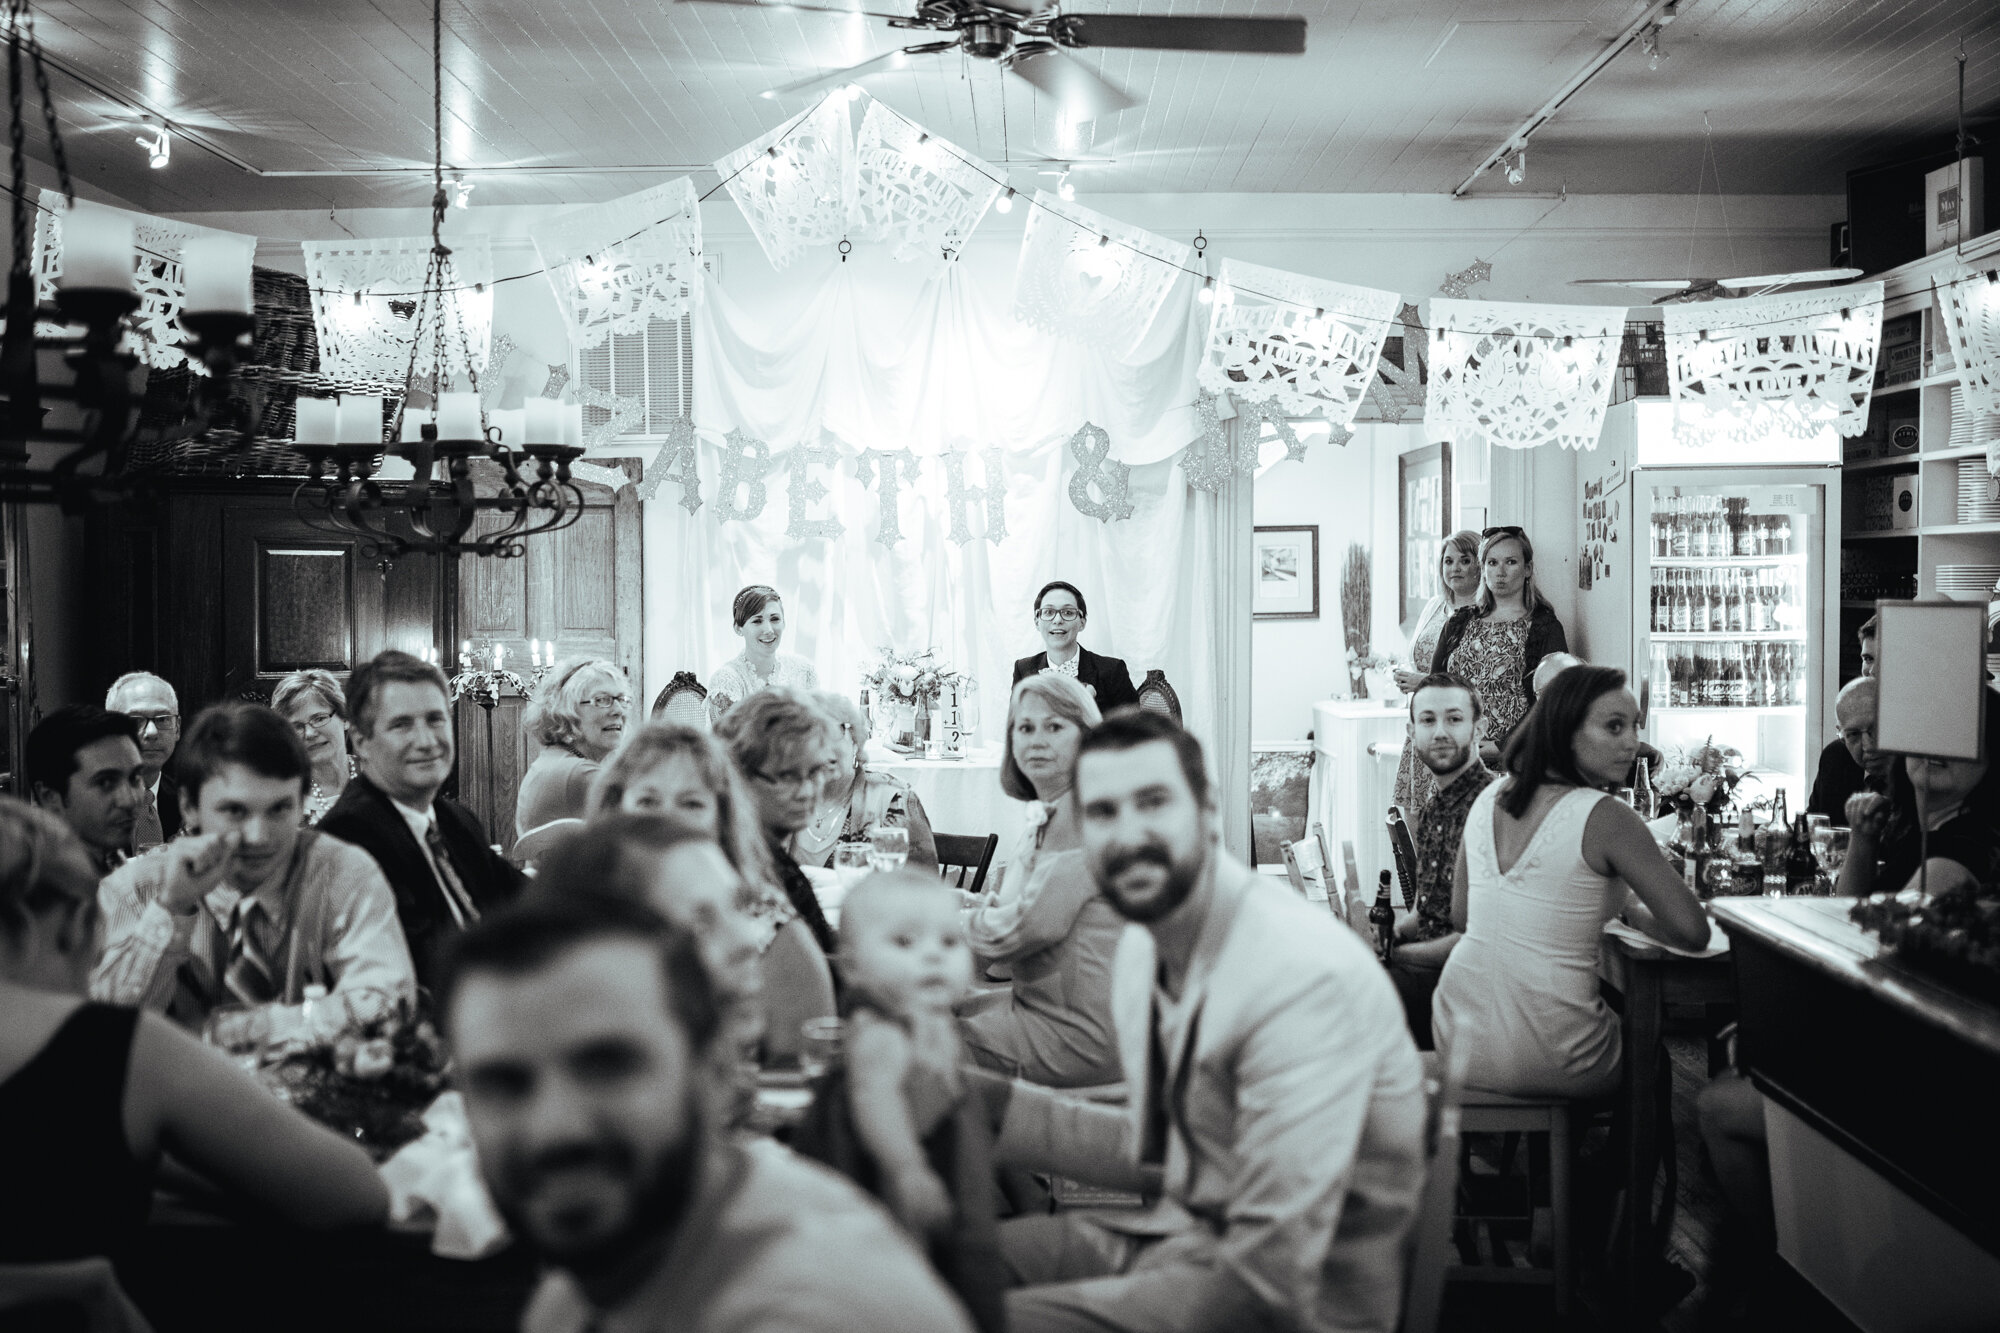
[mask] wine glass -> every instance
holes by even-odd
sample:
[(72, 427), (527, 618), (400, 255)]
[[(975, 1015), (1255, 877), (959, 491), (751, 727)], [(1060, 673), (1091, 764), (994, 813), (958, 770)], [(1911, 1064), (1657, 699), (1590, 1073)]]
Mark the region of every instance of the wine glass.
[(901, 826), (883, 824), (875, 827), (870, 833), (871, 852), (868, 859), (871, 867), (876, 871), (889, 872), (902, 868), (907, 861), (909, 852), (909, 837), (907, 829)]
[(1823, 871), (1836, 880), (1847, 856), (1851, 834), (1851, 828), (1837, 826), (1814, 830), (1812, 850)]
[(844, 1028), (843, 1020), (838, 1017), (816, 1017), (805, 1020), (801, 1025), (800, 1066), (802, 1072), (809, 1081), (823, 1077), (830, 1067), (837, 1062), (841, 1053)]
[(859, 842), (842, 842), (836, 844), (833, 853), (832, 867), (844, 892), (870, 872), (873, 849), (871, 844)]

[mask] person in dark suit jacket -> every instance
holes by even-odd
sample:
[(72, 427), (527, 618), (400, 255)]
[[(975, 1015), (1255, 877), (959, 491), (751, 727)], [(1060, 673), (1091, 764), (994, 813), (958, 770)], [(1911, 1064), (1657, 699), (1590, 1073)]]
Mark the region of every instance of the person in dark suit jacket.
[(177, 693), (169, 682), (151, 672), (137, 671), (120, 676), (108, 689), (104, 709), (131, 715), (140, 723), (139, 745), (147, 794), (136, 822), (128, 851), (134, 854), (150, 846), (175, 838), (184, 827), (180, 785), (170, 764), (180, 737), (180, 717)]
[(1082, 594), (1074, 585), (1058, 580), (1044, 586), (1036, 597), (1034, 618), (1047, 650), (1014, 662), (1012, 684), (1045, 669), (1072, 676), (1092, 693), (1101, 714), (1119, 707), (1137, 703), (1137, 694), (1123, 660), (1102, 656), (1081, 647), (1077, 639), (1087, 623), (1087, 608)]
[(453, 768), (455, 748), (447, 683), (439, 668), (406, 653), (388, 650), (353, 672), (347, 686), (352, 752), (359, 771), (320, 822), (321, 832), (361, 847), (374, 857), (393, 891), (420, 985), (432, 985), (437, 949), (445, 939), (475, 923), (483, 913), (513, 898), (524, 884), (523, 876), (489, 845), (487, 836), (472, 811), (437, 794)]

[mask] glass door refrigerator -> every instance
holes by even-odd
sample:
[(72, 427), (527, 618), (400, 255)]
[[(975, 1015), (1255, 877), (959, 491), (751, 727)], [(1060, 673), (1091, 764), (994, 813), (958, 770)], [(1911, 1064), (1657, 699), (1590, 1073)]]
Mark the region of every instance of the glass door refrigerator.
[(1837, 604), (1828, 597), (1828, 569), (1838, 568), (1839, 440), (1829, 429), (1818, 436), (1690, 445), (1676, 437), (1669, 403), (1642, 399), (1614, 407), (1597, 454), (1579, 458), (1579, 495), (1584, 542), (1579, 564), (1581, 657), (1628, 670), (1645, 715), (1644, 735), (1673, 762), (1708, 742), (1741, 752), (1756, 780), (1740, 789), (1752, 800), (1768, 800), (1784, 789), (1791, 814), (1803, 812), (1822, 745), (1830, 737), (1837, 668)]

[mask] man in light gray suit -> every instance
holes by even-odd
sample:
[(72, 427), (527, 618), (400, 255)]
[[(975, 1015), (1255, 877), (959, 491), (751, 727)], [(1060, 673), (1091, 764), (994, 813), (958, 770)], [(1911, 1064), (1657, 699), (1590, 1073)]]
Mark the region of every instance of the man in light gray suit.
[(1000, 1159), (1072, 1178), (1160, 1194), (1152, 1209), (1025, 1217), (1003, 1224), (1002, 1248), (1021, 1288), (1008, 1294), (1009, 1327), (1017, 1333), (1110, 1329), (1149, 1333), (1396, 1329), (1402, 1296), (1405, 1239), (1416, 1213), (1425, 1171), (1421, 1067), (1392, 984), (1365, 944), (1348, 927), (1222, 853), (1199, 742), (1160, 714), (1130, 713), (1109, 719), (1081, 742), (1075, 784), (1086, 855), (1099, 888), (1130, 922), (1115, 959), (1113, 1012), (1129, 1097), (1125, 1107), (1091, 1104), (990, 1074), (981, 1086), (1001, 1118)]

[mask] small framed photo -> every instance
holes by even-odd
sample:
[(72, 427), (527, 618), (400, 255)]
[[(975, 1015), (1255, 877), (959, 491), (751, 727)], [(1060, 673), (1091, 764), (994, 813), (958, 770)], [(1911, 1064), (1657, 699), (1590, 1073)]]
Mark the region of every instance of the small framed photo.
[(1319, 527), (1315, 525), (1256, 526), (1253, 537), (1254, 619), (1316, 619), (1320, 616)]

